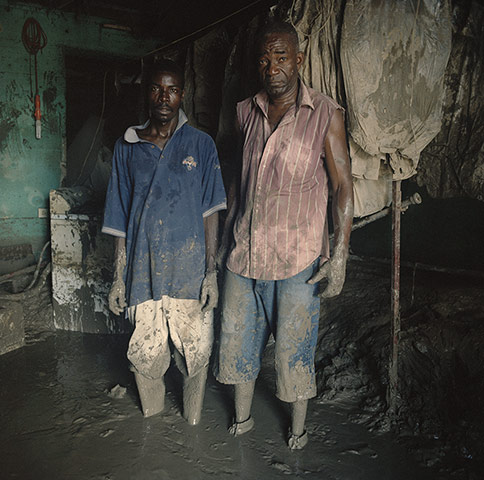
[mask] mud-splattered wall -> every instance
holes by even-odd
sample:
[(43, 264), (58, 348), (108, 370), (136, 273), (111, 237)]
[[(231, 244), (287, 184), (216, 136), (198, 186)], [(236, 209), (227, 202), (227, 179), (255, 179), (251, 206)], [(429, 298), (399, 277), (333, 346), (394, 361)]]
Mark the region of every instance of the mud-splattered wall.
[[(48, 219), (39, 217), (39, 208), (47, 208), (49, 190), (60, 186), (66, 159), (65, 148), (66, 116), (64, 54), (73, 49), (99, 54), (129, 57), (138, 57), (156, 46), (155, 41), (139, 40), (127, 33), (101, 27), (103, 20), (42, 9), (31, 6), (0, 0), (0, 245), (30, 243), (37, 254), (48, 237)], [(25, 20), (31, 16), (39, 22), (47, 37), (47, 45), (38, 56), (38, 77), (42, 114), (42, 139), (36, 140), (35, 135), (34, 106), (32, 100), (29, 56), (22, 42), (21, 33)], [(32, 82), (35, 87), (32, 61)]]

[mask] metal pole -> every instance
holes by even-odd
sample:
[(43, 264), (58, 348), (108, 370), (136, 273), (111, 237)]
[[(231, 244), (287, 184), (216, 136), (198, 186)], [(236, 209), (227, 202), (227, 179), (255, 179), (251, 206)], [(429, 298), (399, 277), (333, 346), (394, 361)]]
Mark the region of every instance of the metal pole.
[[(352, 227), (352, 231), (364, 227), (364, 226), (388, 215), (392, 209), (392, 207), (388, 207), (374, 214), (368, 216), (358, 221), (353, 223)], [(416, 205), (422, 203), (422, 197), (417, 193), (415, 193), (406, 200), (401, 203), (401, 211), (403, 212), (407, 210), (410, 205)]]
[(400, 332), (400, 248), (401, 212), (401, 180), (392, 182), (392, 239), (393, 257), (392, 268), (391, 303), (392, 316), (391, 331), (391, 340), (392, 338), (389, 372), (389, 402), (390, 414), (394, 418), (397, 412), (398, 386), (398, 355)]

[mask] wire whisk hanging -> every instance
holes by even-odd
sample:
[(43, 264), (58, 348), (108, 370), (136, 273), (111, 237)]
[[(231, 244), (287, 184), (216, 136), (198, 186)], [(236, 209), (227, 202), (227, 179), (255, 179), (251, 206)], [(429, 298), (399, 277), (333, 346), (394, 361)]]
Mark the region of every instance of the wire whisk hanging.
[[(38, 78), (37, 55), (47, 44), (47, 37), (40, 25), (38, 21), (33, 18), (28, 18), (25, 22), (22, 31), (22, 41), (28, 53), (34, 57), (35, 85), (35, 95), (34, 100), (35, 110), (34, 114), (36, 125), (36, 138), (41, 139), (41, 120), (40, 99), (38, 87)], [(30, 83), (31, 95), (33, 95), (32, 88), (31, 61), (31, 56), (29, 65), (30, 69)]]

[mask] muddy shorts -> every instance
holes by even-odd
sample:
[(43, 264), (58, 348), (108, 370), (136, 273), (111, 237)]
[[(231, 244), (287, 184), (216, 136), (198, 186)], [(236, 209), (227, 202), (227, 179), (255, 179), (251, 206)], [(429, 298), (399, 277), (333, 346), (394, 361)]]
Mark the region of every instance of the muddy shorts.
[(127, 356), (134, 370), (139, 373), (149, 378), (159, 378), (164, 375), (170, 364), (171, 357), (170, 350), (170, 340), (180, 355), (174, 355), (178, 368), (186, 375), (191, 376), (196, 374), (202, 368), (208, 365), (213, 341), (213, 310), (204, 314), (201, 310), (201, 306), (199, 300), (177, 299), (163, 296), (161, 300), (150, 300), (128, 308), (128, 316), (135, 327), (134, 331), (129, 343)]
[(273, 281), (254, 280), (226, 271), (222, 300), (222, 313), (219, 351), (214, 373), (218, 381), (228, 384), (237, 384), (249, 382), (256, 379), (260, 371), (262, 355), (271, 332), (275, 337), (276, 396), (287, 403), (308, 399), (316, 396), (314, 357), (317, 340), (320, 306), (320, 300), (317, 294), (318, 286), (305, 283), (318, 268), (319, 259), (301, 273), (288, 279)]

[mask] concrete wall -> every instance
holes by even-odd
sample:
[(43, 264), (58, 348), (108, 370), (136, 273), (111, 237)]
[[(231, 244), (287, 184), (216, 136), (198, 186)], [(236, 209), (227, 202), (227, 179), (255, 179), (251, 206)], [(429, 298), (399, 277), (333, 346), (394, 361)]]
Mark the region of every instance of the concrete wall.
[[(39, 218), (39, 208), (48, 208), (48, 197), (50, 189), (59, 187), (66, 161), (65, 143), (66, 133), (66, 114), (64, 56), (66, 51), (74, 49), (88, 53), (129, 57), (138, 57), (156, 47), (155, 41), (140, 40), (127, 33), (102, 27), (103, 20), (48, 10), (25, 4), (0, 0), (0, 246), (18, 243), (30, 243), (37, 254), (49, 236), (48, 218)], [(38, 76), (42, 115), (42, 139), (36, 140), (35, 133), (34, 107), (30, 89), (29, 56), (21, 40), (21, 33), (25, 20), (30, 17), (36, 18), (47, 36), (47, 45), (38, 56)], [(32, 88), (35, 88), (32, 59)]]

